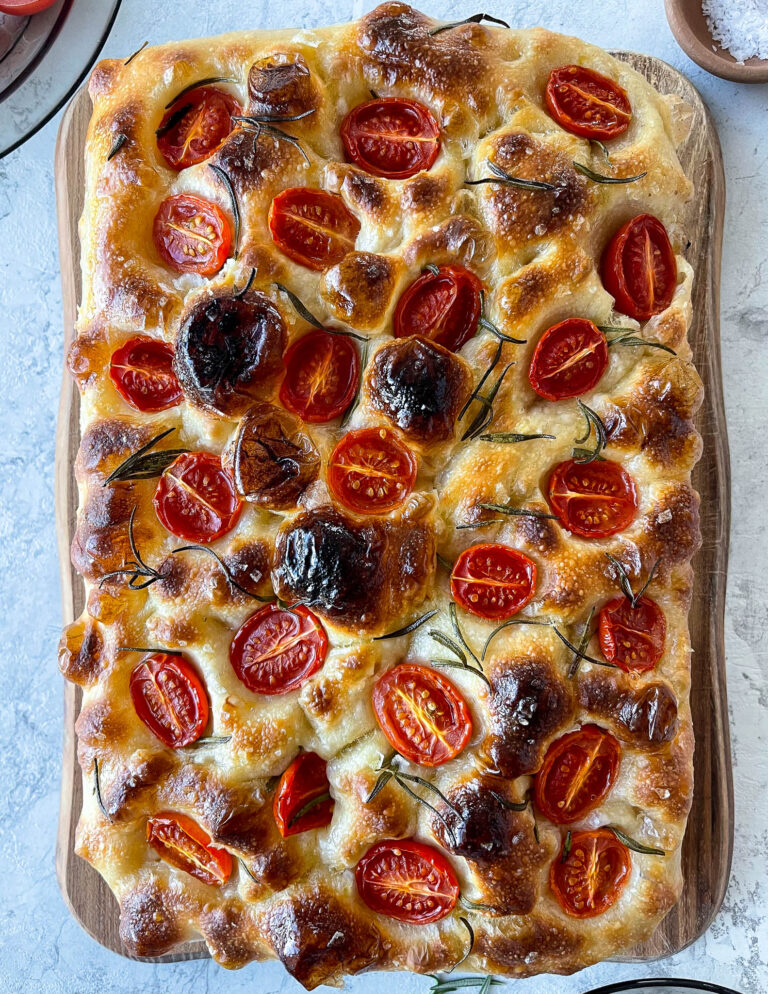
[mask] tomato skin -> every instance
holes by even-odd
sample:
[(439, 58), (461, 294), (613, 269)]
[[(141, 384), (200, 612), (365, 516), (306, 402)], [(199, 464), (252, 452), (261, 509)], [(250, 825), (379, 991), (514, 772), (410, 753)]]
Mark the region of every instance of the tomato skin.
[(374, 711), (379, 725), (390, 743), (401, 755), (413, 762), (428, 767), (438, 766), (454, 758), (460, 753), (471, 737), (473, 727), (470, 712), (465, 700), (451, 682), (434, 669), (414, 663), (402, 663), (385, 672), (374, 685), (372, 697)]
[(179, 194), (167, 198), (162, 202), (154, 219), (153, 238), (158, 254), (167, 266), (179, 273), (195, 273), (202, 276), (211, 276), (221, 269), (231, 250), (232, 236), (230, 225), (224, 213), (216, 204), (191, 195)]
[(455, 601), (464, 609), (477, 616), (487, 620), (503, 620), (511, 617), (525, 606), (534, 596), (537, 572), (535, 563), (519, 551), (500, 544), (479, 544), (470, 547), (459, 556), (451, 572), (451, 594)]
[(24, 16), (34, 14), (46, 10), (54, 4), (57, 0), (0, 0), (0, 12), (16, 16)]
[(405, 923), (424, 924), (438, 921), (451, 913), (457, 903), (459, 895), (459, 883), (451, 864), (439, 850), (411, 839), (386, 839), (373, 845), (357, 864), (355, 871), (356, 884), (360, 897), (371, 910)]
[(592, 831), (573, 832), (571, 836), (571, 847), (569, 855), (563, 860), (564, 847), (551, 865), (549, 879), (550, 887), (563, 910), (570, 916), (581, 919), (595, 917), (603, 913), (617, 901), (629, 880), (632, 865), (629, 851), (609, 829), (602, 828)]
[(535, 799), (538, 810), (554, 824), (567, 824), (580, 820), (599, 805), (613, 787), (621, 759), (621, 746), (616, 738), (596, 725), (588, 724), (575, 731), (562, 736), (550, 745), (541, 768), (535, 779)]
[(546, 330), (537, 343), (529, 369), (529, 382), (536, 393), (547, 400), (554, 401), (576, 397), (593, 390), (609, 365), (608, 345), (604, 334), (589, 320), (578, 318), (570, 318), (552, 326)]
[(611, 601), (601, 609), (599, 617), (599, 641), (604, 658), (626, 672), (645, 672), (653, 669), (664, 654), (666, 631), (666, 623), (664, 612), (656, 602), (644, 596), (638, 598), (635, 608), (627, 597), (621, 596)]
[(595, 71), (582, 66), (567, 65), (556, 68), (551, 72), (545, 91), (545, 99), (550, 115), (566, 130), (583, 138), (605, 140), (619, 136), (627, 130), (632, 116), (632, 109), (627, 94), (621, 86), (609, 78)]
[(402, 505), (413, 490), (418, 470), (417, 459), (390, 428), (376, 427), (348, 432), (336, 446), (328, 461), (327, 480), (332, 495), (345, 507), (360, 514), (384, 514)]
[(178, 405), (183, 398), (183, 392), (173, 370), (174, 350), (167, 343), (145, 336), (137, 336), (130, 339), (112, 353), (110, 364), (110, 378), (119, 393), (128, 404), (137, 410), (149, 413), (162, 411)]
[(584, 538), (603, 538), (623, 531), (632, 523), (636, 515), (638, 504), (637, 492), (634, 480), (620, 464), (607, 460), (581, 464), (572, 459), (559, 464), (551, 473), (548, 486), (548, 500), (552, 510), (558, 517), (563, 528)]
[(326, 761), (313, 752), (301, 752), (282, 775), (276, 789), (273, 804), (273, 812), (278, 829), (283, 838), (318, 828), (327, 826), (332, 820), (334, 800), (330, 797), (320, 801), (298, 819), (297, 815), (306, 805), (328, 793), (330, 788), (326, 770)]
[(371, 174), (392, 179), (405, 179), (431, 167), (437, 157), (440, 147), (440, 129), (437, 121), (429, 108), (415, 100), (400, 98), (376, 98), (359, 105), (349, 112), (342, 123), (340, 133), (347, 159)]
[(190, 874), (205, 883), (214, 886), (223, 886), (230, 878), (233, 866), (232, 857), (227, 851), (211, 845), (211, 839), (207, 832), (192, 819), (182, 813), (165, 811), (147, 820), (147, 842), (170, 864)]
[(247, 619), (235, 635), (230, 646), (230, 661), (237, 676), (251, 692), (270, 696), (285, 694), (298, 688), (323, 666), (328, 649), (328, 641), (326, 633), (318, 618), (302, 605), (287, 610), (269, 603)]
[(205, 688), (193, 668), (183, 657), (161, 653), (144, 658), (132, 671), (129, 684), (130, 694), (138, 717), (163, 744), (172, 748), (179, 748), (195, 742), (202, 734), (209, 720), (209, 705)]
[(296, 263), (312, 270), (321, 271), (339, 262), (353, 249), (361, 226), (359, 220), (346, 206), (340, 196), (318, 189), (298, 187), (284, 190), (273, 199), (269, 214), (269, 227), (271, 236), (277, 247), (289, 258)]
[(673, 298), (677, 282), (677, 263), (666, 228), (658, 218), (648, 214), (641, 214), (629, 220), (614, 234), (603, 255), (601, 262), (601, 276), (605, 289), (614, 297), (616, 309), (639, 322), (645, 322), (668, 307)]
[(243, 505), (236, 493), (231, 475), (222, 466), (219, 456), (202, 452), (191, 452), (180, 455), (163, 473), (157, 486), (153, 501), (158, 518), (168, 531), (180, 538), (197, 543), (211, 543), (235, 527)]
[(178, 171), (203, 161), (212, 155), (233, 130), (231, 117), (242, 113), (238, 103), (228, 94), (212, 86), (202, 86), (185, 93), (169, 107), (161, 120), (157, 135), (158, 148), (166, 163), (172, 169)]
[(458, 265), (438, 266), (438, 274), (428, 270), (420, 276), (404, 291), (397, 304), (393, 318), (394, 334), (397, 338), (419, 335), (455, 352), (476, 334), (482, 306), (482, 283), (470, 270)]
[(351, 404), (357, 389), (359, 373), (359, 360), (357, 350), (348, 337), (317, 330), (304, 335), (284, 353), (285, 374), (279, 393), (281, 403), (290, 411), (308, 423), (325, 423), (341, 415)]

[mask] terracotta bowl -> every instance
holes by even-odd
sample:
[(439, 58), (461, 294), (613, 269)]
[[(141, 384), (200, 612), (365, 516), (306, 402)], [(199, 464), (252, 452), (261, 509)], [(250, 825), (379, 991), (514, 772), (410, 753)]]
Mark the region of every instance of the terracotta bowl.
[(671, 29), (676, 39), (685, 53), (695, 62), (710, 73), (729, 80), (746, 83), (768, 82), (768, 60), (755, 57), (748, 59), (742, 64), (737, 62), (729, 52), (723, 49), (713, 41), (702, 7), (701, 0), (665, 0), (666, 15)]

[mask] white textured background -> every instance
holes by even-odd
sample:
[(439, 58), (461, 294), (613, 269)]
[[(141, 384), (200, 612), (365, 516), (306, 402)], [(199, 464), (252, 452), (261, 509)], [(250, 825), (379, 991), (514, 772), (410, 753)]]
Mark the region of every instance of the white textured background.
[[(252, 965), (235, 974), (208, 961), (158, 966), (130, 962), (97, 946), (68, 915), (57, 888), (54, 865), (61, 745), (61, 680), (54, 661), (60, 618), (53, 503), (54, 434), (62, 363), (62, 328), (53, 186), (53, 154), (58, 119), (0, 164), (0, 665), (0, 993), (11, 994), (133, 994), (138, 991), (171, 994), (271, 994), (301, 990), (278, 964)], [(768, 991), (768, 537), (768, 169), (768, 85), (750, 87), (714, 79), (688, 60), (674, 42), (658, 0), (420, 0), (420, 7), (442, 19), (465, 17), (479, 6), (522, 27), (542, 24), (608, 47), (634, 49), (661, 57), (691, 76), (715, 115), (724, 149), (728, 190), (722, 290), (723, 367), (733, 466), (733, 522), (726, 636), (736, 801), (736, 835), (732, 878), (723, 909), (707, 935), (677, 957), (648, 966), (604, 964), (571, 978), (542, 978), (513, 984), (515, 994), (575, 994), (604, 983), (643, 976), (682, 976), (717, 981), (751, 994)], [(153, 43), (247, 27), (309, 26), (348, 20), (374, 6), (373, 0), (125, 0), (104, 54), (127, 57), (146, 37)], [(352, 994), (427, 994), (427, 978), (374, 974), (348, 982)]]

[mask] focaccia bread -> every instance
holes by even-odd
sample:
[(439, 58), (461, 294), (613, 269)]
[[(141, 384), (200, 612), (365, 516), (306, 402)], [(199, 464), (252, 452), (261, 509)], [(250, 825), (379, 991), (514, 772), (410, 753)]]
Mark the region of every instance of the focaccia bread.
[(691, 559), (699, 544), (698, 501), (689, 477), (702, 448), (693, 420), (703, 394), (687, 342), (692, 273), (685, 259), (684, 205), (692, 191), (675, 154), (687, 117), (627, 65), (573, 37), (478, 23), (444, 25), (394, 1), (349, 24), (316, 30), (247, 32), (144, 49), (127, 61), (101, 61), (92, 74), (82, 242), (83, 295), (68, 364), (80, 388), (82, 440), (76, 466), (80, 503), (71, 556), (86, 585), (87, 608), (61, 639), (60, 668), (84, 693), (76, 733), (85, 789), (76, 850), (102, 873), (120, 904), (122, 942), (136, 956), (158, 956), (199, 935), (224, 967), (276, 956), (307, 989), (370, 969), (481, 971), (515, 976), (573, 972), (647, 938), (681, 893), (680, 851), (692, 793), (693, 739), (689, 707)]

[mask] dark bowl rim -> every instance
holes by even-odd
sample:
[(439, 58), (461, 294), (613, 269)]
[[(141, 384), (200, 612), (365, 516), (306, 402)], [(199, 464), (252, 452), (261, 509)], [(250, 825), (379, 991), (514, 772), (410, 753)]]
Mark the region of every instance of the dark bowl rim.
[(741, 994), (732, 988), (702, 980), (667, 977), (658, 977), (626, 981), (621, 981), (590, 990), (584, 994), (621, 994), (646, 988), (669, 986), (675, 986), (696, 991), (711, 992), (711, 994)]

